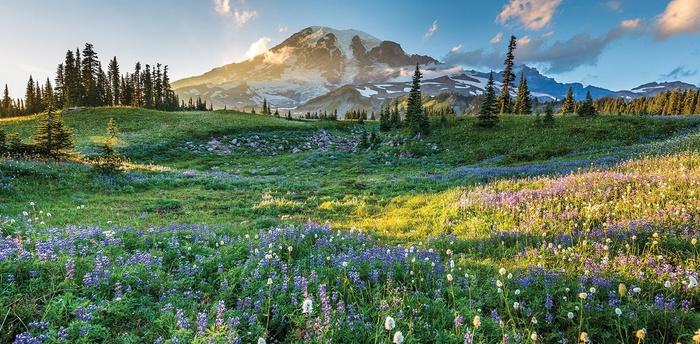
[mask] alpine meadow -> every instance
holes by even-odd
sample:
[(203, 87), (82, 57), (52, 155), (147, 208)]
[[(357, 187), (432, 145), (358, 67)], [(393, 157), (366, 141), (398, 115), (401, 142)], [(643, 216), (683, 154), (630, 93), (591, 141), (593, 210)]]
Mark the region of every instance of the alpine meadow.
[(28, 344), (87, 343), (252, 343), (497, 344), (700, 343), (700, 6), (700, 0), (637, 0), (357, 1), (353, 2), (206, 0), (92, 2), (87, 0), (28, 0), (0, 5), (0, 38), (6, 47), (0, 59), (0, 277), (0, 343)]

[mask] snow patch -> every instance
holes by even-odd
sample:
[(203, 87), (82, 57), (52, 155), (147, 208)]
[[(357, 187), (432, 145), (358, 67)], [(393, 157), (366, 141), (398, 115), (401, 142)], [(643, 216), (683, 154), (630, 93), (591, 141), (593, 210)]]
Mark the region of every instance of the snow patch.
[(378, 92), (368, 87), (365, 87), (362, 89), (357, 88), (356, 90), (364, 97), (370, 98), (372, 96), (378, 94)]

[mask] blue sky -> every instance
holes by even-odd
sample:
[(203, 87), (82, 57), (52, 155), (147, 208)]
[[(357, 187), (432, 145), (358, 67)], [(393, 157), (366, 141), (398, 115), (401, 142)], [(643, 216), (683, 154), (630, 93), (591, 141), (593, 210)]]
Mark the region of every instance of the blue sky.
[(245, 59), (247, 54), (271, 47), (302, 28), (314, 25), (358, 29), (382, 39), (396, 41), (408, 52), (430, 55), (442, 61), (476, 69), (499, 69), (508, 36), (513, 35), (519, 38), (518, 59), (561, 81), (582, 82), (612, 89), (628, 89), (645, 82), (677, 79), (696, 84), (700, 83), (700, 0), (513, 0), (405, 1), (393, 0), (371, 1), (307, 0), (303, 1), (243, 0), (125, 0), (105, 1), (83, 0), (6, 0), (0, 6), (0, 39), (4, 46), (0, 68), (0, 83), (8, 83), (13, 96), (21, 96), (29, 73), (43, 80), (53, 74), (66, 49), (80, 47), (86, 42), (92, 42), (103, 61), (117, 54), (123, 68), (131, 68), (137, 60), (146, 63), (160, 62), (169, 65), (173, 79), (199, 74), (221, 65)]

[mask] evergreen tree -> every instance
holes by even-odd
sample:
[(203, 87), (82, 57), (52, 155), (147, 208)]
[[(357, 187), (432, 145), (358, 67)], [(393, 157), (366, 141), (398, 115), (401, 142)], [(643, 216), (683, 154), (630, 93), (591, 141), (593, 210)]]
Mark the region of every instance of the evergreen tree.
[(546, 108), (545, 109), (545, 115), (543, 121), (543, 123), (547, 126), (551, 126), (554, 124), (554, 120), (553, 109), (551, 105), (552, 104), (547, 104)]
[(1, 107), (2, 111), (0, 115), (5, 116), (7, 116), (12, 115), (13, 107), (12, 100), (9, 95), (9, 92), (7, 84), (5, 84), (2, 101), (0, 104), (1, 104), (0, 109)]
[(517, 95), (515, 107), (515, 113), (520, 114), (531, 114), (532, 112), (531, 98), (530, 93), (525, 76), (523, 71), (521, 74)]
[(122, 80), (120, 76), (119, 66), (115, 55), (112, 60), (109, 61), (107, 75), (109, 83), (111, 90), (112, 99), (110, 99), (110, 104), (113, 106), (119, 105), (122, 97), (121, 93)]
[(592, 117), (597, 115), (597, 112), (594, 105), (593, 100), (591, 96), (590, 91), (587, 91), (586, 97), (584, 101), (580, 106), (578, 110), (578, 115), (581, 116), (588, 117)]
[(381, 109), (379, 121), (380, 121), (379, 127), (381, 132), (385, 132), (390, 131), (392, 126), (391, 121), (391, 115), (389, 105), (385, 106), (387, 107)]
[(401, 120), (399, 108), (399, 100), (397, 97), (394, 102), (394, 104), (393, 108), (391, 112), (391, 127), (397, 129), (401, 127)]
[(417, 135), (425, 135), (429, 133), (429, 122), (426, 114), (423, 108), (422, 102), (421, 85), (422, 74), (417, 63), (412, 82), (412, 86), (409, 92), (407, 101), (406, 118), (408, 126), (412, 134)]
[(81, 105), (81, 83), (78, 63), (72, 50), (68, 50), (66, 54), (64, 66), (64, 107), (73, 107)]
[(498, 102), (496, 96), (493, 75), (492, 71), (489, 76), (488, 82), (483, 96), (479, 115), (476, 124), (481, 127), (490, 128), (496, 126), (499, 121), (497, 114), (497, 110)]
[(100, 65), (97, 54), (94, 50), (92, 44), (86, 43), (82, 53), (81, 76), (82, 83), (84, 104), (88, 106), (96, 106), (100, 105), (99, 97), (100, 97), (98, 86), (97, 84), (98, 80)]
[(155, 68), (153, 72), (154, 94), (154, 108), (161, 110), (163, 109), (163, 92), (162, 77), (161, 64), (157, 63)]
[(32, 113), (36, 113), (40, 112), (44, 110), (43, 103), (43, 92), (38, 80), (37, 81), (36, 79), (34, 89), (35, 87), (34, 94), (34, 105), (35, 107)]
[(571, 86), (567, 89), (567, 94), (565, 98), (562, 106), (561, 111), (564, 114), (570, 114), (575, 112), (575, 101), (573, 97), (573, 90)]
[(102, 70), (101, 65), (98, 69), (97, 76), (96, 87), (97, 97), (96, 106), (111, 105), (112, 99), (112, 95), (109, 80), (103, 69)]
[(53, 108), (54, 106), (54, 89), (53, 89), (51, 84), (49, 78), (47, 78), (46, 83), (44, 87), (42, 100), (42, 110), (45, 109)]
[(149, 64), (146, 64), (143, 72), (141, 77), (143, 90), (143, 107), (150, 109), (154, 107), (153, 79), (152, 76), (150, 66)]
[(508, 113), (512, 113), (513, 108), (510, 91), (513, 86), (512, 84), (515, 79), (515, 75), (513, 74), (514, 54), (517, 44), (515, 36), (511, 36), (504, 64), (503, 78), (502, 82), (501, 95), (499, 100), (500, 104), (500, 114)]
[(30, 75), (27, 85), (25, 93), (25, 101), (24, 101), (26, 112), (29, 114), (36, 113), (37, 108), (35, 92), (36, 92), (34, 81), (32, 76)]
[(57, 67), (55, 81), (54, 94), (53, 99), (54, 107), (58, 109), (62, 109), (65, 104), (65, 86), (64, 65), (60, 63)]
[(63, 123), (60, 114), (55, 114), (50, 108), (48, 113), (40, 117), (36, 129), (33, 139), (37, 152), (45, 156), (53, 158), (58, 158), (73, 148), (73, 139), (71, 130)]
[(102, 144), (102, 156), (97, 161), (95, 167), (100, 173), (107, 174), (112, 174), (119, 171), (119, 167), (121, 158), (116, 152), (116, 148), (119, 142), (118, 131), (115, 120), (111, 117), (107, 123), (106, 132), (106, 136)]
[(132, 84), (134, 89), (133, 96), (133, 101), (132, 105), (138, 107), (144, 107), (143, 94), (143, 82), (141, 76), (141, 65), (138, 61), (135, 66), (134, 73), (132, 76)]

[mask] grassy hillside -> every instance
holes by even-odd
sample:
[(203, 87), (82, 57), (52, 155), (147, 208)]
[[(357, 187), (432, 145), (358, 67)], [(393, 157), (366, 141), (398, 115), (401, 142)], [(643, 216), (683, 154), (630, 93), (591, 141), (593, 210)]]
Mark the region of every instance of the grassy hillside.
[[(330, 221), (345, 228), (373, 223), (370, 219), (388, 210), (383, 207), (407, 197), (425, 196), (425, 203), (440, 192), (480, 182), (485, 171), (495, 170), (505, 177), (509, 172), (498, 172), (502, 166), (531, 163), (554, 158), (577, 162), (568, 169), (585, 167), (610, 151), (623, 152), (646, 142), (670, 137), (676, 132), (696, 126), (700, 121), (618, 116), (584, 119), (577, 117), (558, 117), (556, 126), (550, 128), (534, 125), (532, 117), (504, 116), (500, 127), (492, 130), (476, 129), (471, 118), (454, 119), (444, 129), (437, 123), (430, 138), (417, 142), (404, 142), (403, 135), (381, 134), (383, 144), (377, 149), (362, 151), (354, 148), (362, 131), (376, 131), (376, 124), (361, 125), (344, 122), (299, 122), (227, 111), (180, 113), (167, 113), (129, 108), (104, 108), (69, 112), (65, 117), (66, 123), (74, 129), (78, 151), (92, 155), (110, 117), (117, 121), (123, 143), (119, 151), (134, 162), (150, 165), (147, 170), (136, 167), (116, 177), (97, 176), (88, 166), (24, 161), (5, 161), (0, 166), (0, 172), (7, 184), (2, 192), (7, 201), (0, 205), (2, 213), (17, 214), (31, 201), (40, 202), (47, 211), (68, 213), (61, 217), (62, 223), (104, 223), (110, 221), (124, 225), (176, 222), (222, 224), (254, 229), (260, 228), (257, 222), (270, 224), (308, 220)], [(6, 131), (19, 133), (28, 141), (35, 120), (11, 119), (1, 122)], [(326, 136), (347, 146), (319, 147)], [(72, 211), (77, 205), (91, 204), (86, 210)], [(239, 147), (231, 145), (232, 140), (246, 142)], [(398, 223), (390, 228), (404, 228)]]
[[(0, 342), (37, 336), (83, 343), (176, 342), (289, 342), (389, 342), (399, 330), (409, 343), (501, 342), (504, 335), (524, 343), (577, 342), (583, 331), (597, 343), (636, 342), (635, 334), (643, 329), (648, 342), (687, 342), (700, 324), (700, 290), (697, 286), (700, 216), (700, 141), (699, 118), (604, 116), (590, 119), (558, 116), (552, 128), (536, 125), (532, 116), (504, 116), (498, 129), (476, 129), (473, 118), (450, 118), (447, 123), (434, 122), (431, 136), (423, 140), (407, 140), (404, 133), (381, 133), (381, 144), (371, 149), (356, 148), (362, 132), (377, 131), (377, 123), (299, 122), (227, 111), (168, 113), (127, 108), (72, 111), (64, 119), (74, 130), (79, 152), (92, 155), (110, 117), (115, 119), (123, 137), (119, 152), (134, 162), (118, 175), (104, 176), (82, 163), (2, 159), (0, 163), (0, 307), (10, 311), (0, 326)], [(34, 118), (0, 119), (1, 128), (30, 140)], [(388, 316), (396, 323), (390, 332), (383, 327)], [(304, 313), (301, 305), (308, 298), (312, 311)]]

